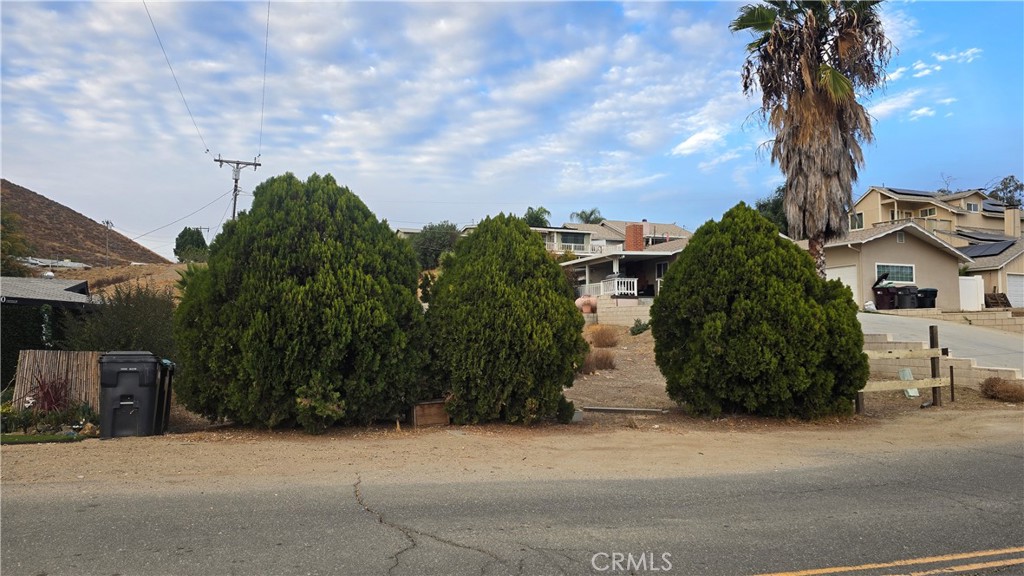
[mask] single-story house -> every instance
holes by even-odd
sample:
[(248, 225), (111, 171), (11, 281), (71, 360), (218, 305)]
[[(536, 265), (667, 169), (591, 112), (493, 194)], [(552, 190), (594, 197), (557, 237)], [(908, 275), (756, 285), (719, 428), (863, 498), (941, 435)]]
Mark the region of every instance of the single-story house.
[(4, 277), (0, 279), (0, 302), (5, 306), (32, 306), (49, 305), (57, 307), (82, 309), (93, 302), (89, 294), (87, 281), (77, 280), (65, 280), (53, 278), (37, 278)]
[[(826, 274), (829, 279), (838, 279), (851, 288), (855, 300), (862, 309), (865, 302), (875, 299), (872, 287), (882, 274), (888, 274), (888, 280), (896, 286), (912, 286), (937, 289), (936, 309), (955, 311), (960, 310), (959, 270), (962, 265), (973, 260), (910, 219), (879, 224), (869, 228), (850, 231), (845, 238), (833, 240), (825, 246)], [(806, 246), (806, 240), (799, 244)]]
[(1005, 293), (1014, 308), (1024, 307), (1024, 238), (983, 244), (978, 244), (958, 249), (973, 260), (967, 271), (970, 276), (982, 276), (985, 292)]

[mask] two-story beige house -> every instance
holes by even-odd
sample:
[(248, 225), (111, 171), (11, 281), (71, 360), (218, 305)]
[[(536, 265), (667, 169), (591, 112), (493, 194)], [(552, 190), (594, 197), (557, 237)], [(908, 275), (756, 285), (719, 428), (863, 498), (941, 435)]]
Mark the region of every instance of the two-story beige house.
[(872, 186), (856, 201), (849, 214), (851, 231), (864, 230), (880, 225), (894, 222), (911, 221), (955, 247), (962, 247), (974, 244), (1012, 239), (1020, 236), (1022, 216), (1020, 209), (1007, 208), (1003, 203), (989, 198), (982, 189), (946, 194), (935, 192)]

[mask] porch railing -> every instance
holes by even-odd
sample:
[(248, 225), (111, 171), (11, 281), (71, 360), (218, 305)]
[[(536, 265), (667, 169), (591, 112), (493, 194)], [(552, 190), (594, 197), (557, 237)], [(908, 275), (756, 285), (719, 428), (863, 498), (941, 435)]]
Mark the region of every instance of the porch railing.
[(559, 253), (572, 252), (575, 254), (601, 254), (603, 247), (599, 245), (591, 245), (555, 242), (546, 242), (546, 247), (549, 252), (555, 252)]
[(637, 278), (616, 278), (605, 280), (599, 283), (586, 284), (579, 287), (578, 292), (580, 296), (598, 296), (602, 295), (637, 296), (638, 294)]

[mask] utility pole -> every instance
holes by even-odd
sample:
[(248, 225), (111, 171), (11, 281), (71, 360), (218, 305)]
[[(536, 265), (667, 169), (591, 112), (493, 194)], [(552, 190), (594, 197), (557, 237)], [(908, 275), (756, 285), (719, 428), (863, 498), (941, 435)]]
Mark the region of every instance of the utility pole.
[(113, 223), (109, 220), (104, 220), (102, 223), (106, 228), (105, 238), (106, 242), (105, 267), (109, 267), (109, 236), (110, 230), (113, 226)]
[(240, 191), (238, 183), (239, 183), (240, 171), (242, 167), (252, 166), (255, 170), (261, 165), (256, 157), (252, 162), (247, 161), (231, 160), (222, 159), (219, 154), (214, 160), (222, 167), (225, 163), (233, 167), (233, 178), (234, 182), (232, 214), (232, 221), (236, 216), (237, 198)]

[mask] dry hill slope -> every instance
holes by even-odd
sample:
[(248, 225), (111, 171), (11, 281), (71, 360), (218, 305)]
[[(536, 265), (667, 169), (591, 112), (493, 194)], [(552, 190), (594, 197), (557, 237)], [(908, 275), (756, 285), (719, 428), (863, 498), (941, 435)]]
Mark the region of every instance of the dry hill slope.
[[(107, 261), (107, 245), (108, 231), (105, 226), (73, 210), (32, 191), (3, 179), (0, 188), (0, 209), (17, 215), (19, 228), (29, 247), (31, 256), (50, 259), (67, 259), (95, 266), (104, 266)], [(159, 264), (170, 264), (166, 259), (111, 229), (109, 235), (109, 265), (123, 265), (133, 262)]]

